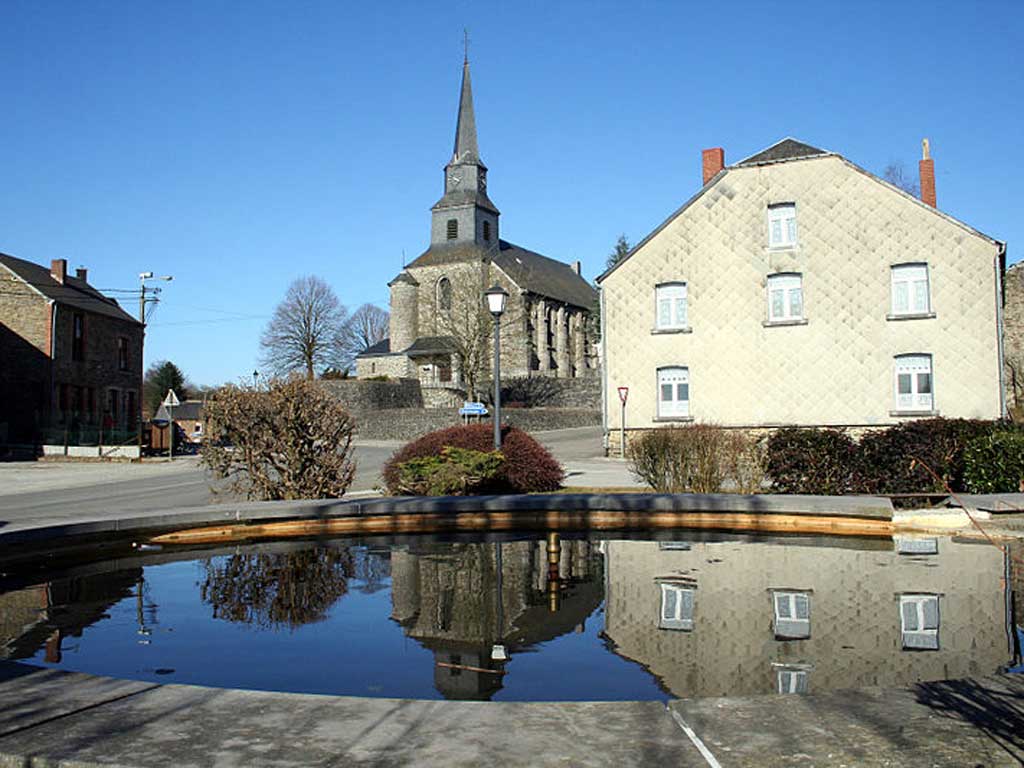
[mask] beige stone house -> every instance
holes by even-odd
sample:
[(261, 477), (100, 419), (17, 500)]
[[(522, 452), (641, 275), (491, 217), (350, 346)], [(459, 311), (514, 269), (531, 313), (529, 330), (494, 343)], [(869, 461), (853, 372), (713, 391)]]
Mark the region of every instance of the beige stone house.
[(606, 430), (613, 450), (618, 444), (621, 416), (618, 387), (629, 387), (625, 426), (631, 431), (690, 421), (711, 422), (731, 427), (765, 428), (783, 425), (875, 427), (928, 416), (998, 418), (1005, 412), (1001, 344), (1002, 278), (1006, 246), (935, 208), (934, 162), (926, 156), (922, 163), (922, 199), (917, 199), (836, 154), (788, 138), (732, 166), (725, 166), (721, 148), (703, 152), (703, 187), (599, 280), (603, 312), (603, 394)]
[(596, 373), (597, 363), (589, 319), (597, 303), (597, 292), (581, 277), (579, 261), (572, 266), (500, 239), (498, 211), (487, 193), (487, 168), (479, 158), (468, 61), (464, 67), (453, 157), (445, 168), (444, 195), (432, 208), (431, 246), (390, 281), (390, 336), (357, 356), (358, 378), (382, 376), (419, 379), (426, 388), (461, 390), (472, 378), (486, 377), (491, 364), (491, 321), (484, 308), (483, 291), (497, 283), (511, 294), (501, 325), (502, 373), (509, 376), (540, 375), (574, 378)]

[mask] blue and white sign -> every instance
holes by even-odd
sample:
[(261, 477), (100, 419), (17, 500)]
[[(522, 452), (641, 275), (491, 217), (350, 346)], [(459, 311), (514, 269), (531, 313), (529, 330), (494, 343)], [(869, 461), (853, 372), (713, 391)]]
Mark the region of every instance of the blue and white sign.
[(480, 402), (468, 402), (467, 400), (459, 410), (459, 415), (464, 416), (483, 416), (488, 415), (488, 411), (484, 404)]

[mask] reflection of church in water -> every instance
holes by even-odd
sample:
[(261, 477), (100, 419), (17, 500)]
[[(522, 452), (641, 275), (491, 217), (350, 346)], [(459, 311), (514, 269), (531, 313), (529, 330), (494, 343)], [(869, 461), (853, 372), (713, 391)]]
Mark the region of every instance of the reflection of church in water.
[(507, 656), (571, 632), (582, 632), (585, 621), (603, 600), (602, 562), (595, 543), (565, 539), (553, 532), (544, 539), (481, 544), (418, 544), (391, 554), (393, 617), (408, 635), (433, 652), (435, 688), (448, 699), (489, 699), (503, 687)]

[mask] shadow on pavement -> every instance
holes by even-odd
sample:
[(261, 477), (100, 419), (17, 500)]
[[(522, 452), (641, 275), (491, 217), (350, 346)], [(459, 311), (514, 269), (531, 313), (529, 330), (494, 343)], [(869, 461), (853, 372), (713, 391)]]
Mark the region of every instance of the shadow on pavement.
[(982, 683), (972, 679), (923, 683), (914, 687), (918, 702), (929, 707), (941, 716), (963, 721), (972, 725), (1018, 761), (1024, 759), (1024, 679), (1005, 677), (997, 684), (988, 682)]

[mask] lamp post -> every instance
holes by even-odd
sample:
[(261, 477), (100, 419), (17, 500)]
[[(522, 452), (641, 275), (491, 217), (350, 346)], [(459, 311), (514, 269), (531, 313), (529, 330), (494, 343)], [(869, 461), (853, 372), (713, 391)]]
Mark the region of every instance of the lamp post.
[[(151, 270), (139, 273), (140, 286), (139, 319), (144, 334), (146, 320), (145, 316), (146, 304), (158, 301), (158, 295), (161, 290), (157, 287), (152, 289), (154, 296), (147, 299), (146, 280), (173, 281), (173, 275), (155, 276)], [(139, 384), (138, 411), (134, 416), (138, 419), (138, 437), (139, 461), (142, 459), (143, 406), (144, 374), (143, 379)]]
[(258, 380), (259, 374), (258, 370), (254, 369), (253, 374), (253, 385), (254, 389), (258, 389)]
[(500, 319), (505, 309), (509, 293), (501, 286), (496, 284), (484, 292), (488, 308), (494, 319), (494, 412), (493, 416), (494, 426), (494, 450), (500, 450), (501, 446), (500, 397)]

